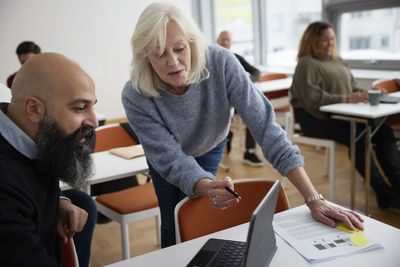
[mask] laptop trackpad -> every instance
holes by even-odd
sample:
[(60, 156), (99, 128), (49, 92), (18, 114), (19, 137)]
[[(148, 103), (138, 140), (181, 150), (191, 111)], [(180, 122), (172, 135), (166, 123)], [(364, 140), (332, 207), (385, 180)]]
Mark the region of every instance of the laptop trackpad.
[(191, 261), (187, 266), (188, 267), (204, 267), (211, 262), (211, 260), (215, 255), (223, 244), (225, 242), (222, 240), (210, 238), (205, 244), (202, 248)]

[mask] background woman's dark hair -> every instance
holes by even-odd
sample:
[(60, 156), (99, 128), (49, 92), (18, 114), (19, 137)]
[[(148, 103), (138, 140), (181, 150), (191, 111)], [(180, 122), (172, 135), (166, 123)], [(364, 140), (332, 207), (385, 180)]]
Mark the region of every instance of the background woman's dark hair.
[[(300, 41), (298, 54), (297, 57), (299, 59), (303, 57), (309, 56), (313, 56), (317, 54), (317, 50), (316, 48), (317, 42), (319, 37), (323, 31), (329, 28), (333, 29), (333, 25), (331, 23), (322, 21), (317, 21), (308, 25), (308, 26), (302, 36)], [(333, 48), (333, 51), (332, 56), (334, 57), (338, 57), (336, 43)]]
[(32, 53), (37, 54), (41, 53), (41, 51), (40, 47), (33, 42), (29, 41), (25, 41), (21, 43), (20, 43), (17, 48), (16, 50), (16, 54), (19, 56), (23, 54)]

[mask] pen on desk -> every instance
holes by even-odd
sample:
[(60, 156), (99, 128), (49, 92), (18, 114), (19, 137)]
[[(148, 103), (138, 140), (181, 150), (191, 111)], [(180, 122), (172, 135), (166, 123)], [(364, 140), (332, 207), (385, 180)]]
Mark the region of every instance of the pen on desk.
[(234, 196), (239, 199), (242, 199), (239, 195), (228, 187), (223, 187)]

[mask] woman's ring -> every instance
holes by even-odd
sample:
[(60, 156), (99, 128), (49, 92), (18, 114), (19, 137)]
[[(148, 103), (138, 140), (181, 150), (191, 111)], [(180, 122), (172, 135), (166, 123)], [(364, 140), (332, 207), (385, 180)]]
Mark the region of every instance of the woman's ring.
[(217, 204), (216, 200), (216, 196), (215, 196), (213, 197), (212, 198), (212, 202), (215, 206)]

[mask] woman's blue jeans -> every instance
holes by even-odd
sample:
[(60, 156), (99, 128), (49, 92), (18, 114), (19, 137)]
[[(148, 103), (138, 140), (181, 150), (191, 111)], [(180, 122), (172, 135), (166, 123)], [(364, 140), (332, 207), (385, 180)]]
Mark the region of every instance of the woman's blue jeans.
[[(187, 196), (176, 186), (168, 182), (157, 172), (154, 169), (148, 161), (149, 170), (158, 199), (161, 216), (161, 246), (164, 248), (176, 244), (174, 218), (174, 211), (176, 204), (180, 202), (180, 201)], [(214, 174), (215, 175), (218, 169), (223, 153), (226, 140), (224, 140), (213, 149), (205, 154), (196, 158), (195, 159), (200, 166), (205, 170)]]

